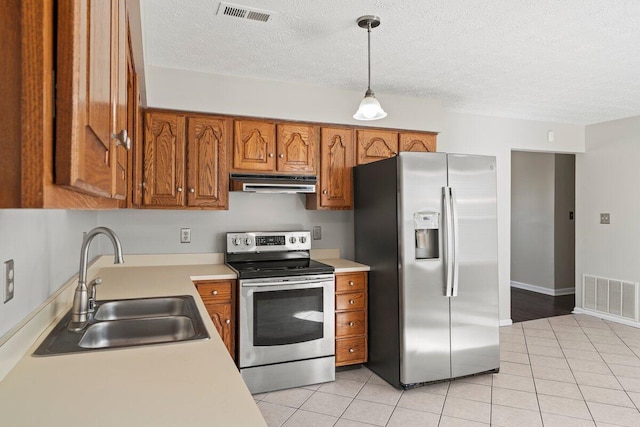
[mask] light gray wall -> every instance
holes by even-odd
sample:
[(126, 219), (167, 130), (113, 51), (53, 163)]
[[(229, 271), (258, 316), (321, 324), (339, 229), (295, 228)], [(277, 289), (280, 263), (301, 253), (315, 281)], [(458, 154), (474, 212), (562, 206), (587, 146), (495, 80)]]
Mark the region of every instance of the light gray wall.
[[(586, 153), (576, 156), (576, 256), (576, 300), (581, 308), (581, 291), (582, 275), (586, 274), (634, 282), (640, 282), (640, 189), (640, 116), (586, 126)], [(599, 213), (610, 213), (611, 224), (602, 226), (599, 221)]]
[[(14, 299), (3, 305), (4, 288), (0, 289), (0, 338), (11, 329), (74, 275), (78, 273), (82, 233), (96, 226), (98, 222), (98, 212), (58, 210), (0, 209), (0, 264), (2, 277), (0, 284), (4, 285), (4, 262), (13, 258), (15, 265), (15, 290)], [(93, 257), (98, 253), (98, 244), (90, 250)]]
[(554, 156), (555, 162), (554, 215), (554, 289), (573, 288), (575, 284), (575, 220), (570, 218), (570, 212), (575, 212), (575, 155), (557, 154)]
[[(192, 253), (225, 252), (224, 232), (233, 231), (271, 231), (311, 229), (315, 226), (322, 226), (322, 240), (312, 240), (312, 249), (329, 248), (339, 248), (342, 256), (349, 258), (353, 258), (353, 211), (313, 211), (304, 209), (304, 196), (292, 194), (259, 194), (230, 192), (229, 211), (195, 211), (136, 209), (100, 212), (99, 219), (101, 224), (113, 228), (120, 237), (125, 253)], [(179, 242), (179, 228), (191, 228), (192, 243), (184, 244)]]
[(554, 289), (554, 220), (555, 216), (554, 205), (554, 183), (555, 155), (547, 153), (536, 153), (513, 151), (512, 155), (511, 194), (511, 279), (518, 282), (550, 289)]

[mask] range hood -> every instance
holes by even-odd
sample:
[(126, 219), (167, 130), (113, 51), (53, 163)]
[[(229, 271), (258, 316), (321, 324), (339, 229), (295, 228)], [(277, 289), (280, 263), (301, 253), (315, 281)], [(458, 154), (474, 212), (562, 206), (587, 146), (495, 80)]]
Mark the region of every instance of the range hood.
[(232, 191), (237, 191), (263, 193), (316, 193), (317, 176), (285, 175), (242, 174), (230, 174), (230, 187)]

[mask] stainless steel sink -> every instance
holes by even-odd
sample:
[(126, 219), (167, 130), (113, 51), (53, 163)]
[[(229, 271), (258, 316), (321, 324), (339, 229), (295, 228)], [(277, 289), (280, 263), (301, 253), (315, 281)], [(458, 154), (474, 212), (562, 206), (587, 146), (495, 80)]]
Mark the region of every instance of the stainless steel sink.
[(182, 297), (162, 297), (158, 298), (152, 298), (125, 300), (110, 301), (101, 303), (98, 307), (95, 314), (95, 320), (99, 321), (128, 319), (137, 318), (167, 316), (188, 316), (189, 310), (186, 300)]
[(39, 356), (72, 353), (156, 344), (181, 342), (193, 340), (208, 339), (209, 335), (203, 323), (193, 297), (189, 295), (184, 296), (132, 299), (98, 302), (95, 314), (84, 331), (72, 332), (66, 329), (72, 315), (71, 311), (65, 315), (33, 354)]
[(195, 335), (193, 323), (189, 317), (181, 316), (171, 316), (169, 317), (154, 317), (100, 322), (90, 325), (78, 343), (79, 347), (91, 349), (123, 347), (135, 345), (152, 344), (187, 340)]

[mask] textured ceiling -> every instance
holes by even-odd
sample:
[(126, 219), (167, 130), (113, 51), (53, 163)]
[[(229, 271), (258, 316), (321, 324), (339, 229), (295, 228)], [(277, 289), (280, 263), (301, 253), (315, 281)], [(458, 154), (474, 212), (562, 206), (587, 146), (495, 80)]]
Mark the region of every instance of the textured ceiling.
[(589, 124), (640, 114), (640, 0), (354, 0), (236, 0), (235, 4), (275, 12), (267, 23), (215, 15), (220, 2), (211, 0), (141, 0), (145, 65), (149, 65), (283, 81), (290, 81), (366, 91), (366, 30), (357, 27), (356, 18), (370, 13), (381, 17), (381, 25), (372, 31), (372, 87), (383, 105), (385, 93), (441, 99), (446, 110), (491, 115), (582, 124)]

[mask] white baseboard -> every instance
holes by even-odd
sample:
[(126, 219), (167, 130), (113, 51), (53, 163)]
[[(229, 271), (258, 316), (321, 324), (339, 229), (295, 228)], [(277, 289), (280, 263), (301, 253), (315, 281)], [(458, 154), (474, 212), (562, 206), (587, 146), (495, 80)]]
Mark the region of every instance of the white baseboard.
[(558, 296), (575, 294), (575, 287), (571, 287), (563, 288), (552, 289), (540, 286), (525, 283), (514, 281), (510, 281), (511, 287), (535, 292), (551, 296)]
[(616, 316), (612, 316), (607, 314), (584, 309), (576, 307), (575, 306), (572, 312), (574, 314), (584, 314), (622, 324), (638, 328), (640, 327), (639, 323), (634, 321), (622, 318)]
[(512, 319), (502, 319), (499, 321), (499, 325), (500, 327), (505, 326), (511, 326), (513, 324)]

